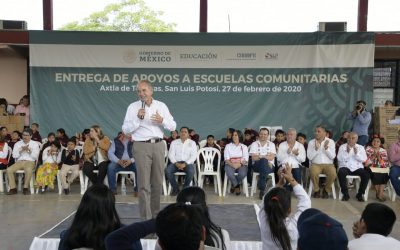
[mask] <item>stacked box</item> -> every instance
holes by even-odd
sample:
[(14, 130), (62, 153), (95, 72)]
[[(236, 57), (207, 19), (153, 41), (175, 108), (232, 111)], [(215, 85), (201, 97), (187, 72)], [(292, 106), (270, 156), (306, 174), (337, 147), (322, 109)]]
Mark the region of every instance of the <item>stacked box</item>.
[(385, 148), (386, 148), (397, 141), (398, 137), (398, 132), (400, 128), (400, 125), (390, 125), (388, 121), (391, 120), (395, 119), (395, 114), (396, 112), (400, 107), (396, 106), (392, 106), (394, 107), (377, 107), (375, 108), (374, 119), (374, 132), (378, 134), (379, 134), (385, 138)]
[(10, 134), (13, 131), (17, 130), (21, 132), (23, 131), (24, 125), (24, 116), (0, 116), (0, 126), (6, 126)]

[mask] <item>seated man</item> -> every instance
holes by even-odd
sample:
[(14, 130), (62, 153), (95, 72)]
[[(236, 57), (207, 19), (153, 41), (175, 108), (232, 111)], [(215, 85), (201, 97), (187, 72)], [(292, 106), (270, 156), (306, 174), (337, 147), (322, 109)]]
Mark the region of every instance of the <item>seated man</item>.
[(253, 164), (253, 170), (258, 173), (259, 173), (258, 188), (260, 191), (259, 198), (262, 199), (264, 195), (265, 191), (266, 183), (267, 176), (271, 173), (273, 173), (274, 163), (276, 152), (275, 144), (268, 140), (269, 134), (269, 130), (266, 128), (261, 128), (259, 132), (259, 139), (251, 144), (250, 149), (250, 154), (252, 158)]
[(391, 182), (397, 195), (400, 196), (400, 178), (399, 180), (400, 174), (400, 129), (398, 132), (398, 141), (390, 145), (388, 152), (389, 159), (392, 166), (390, 169), (390, 174), (389, 172), (390, 180)]
[(306, 159), (306, 154), (304, 146), (300, 143), (296, 141), (297, 132), (294, 128), (290, 128), (287, 132), (287, 140), (281, 143), (278, 149), (277, 160), (279, 166), (292, 165), (292, 172), (293, 176), (298, 183), (301, 183), (302, 178), (301, 177), (301, 165)]
[(7, 169), (7, 173), (9, 182), (10, 189), (7, 194), (10, 195), (17, 194), (17, 192), (14, 174), (17, 170), (23, 169), (25, 174), (24, 183), (23, 194), (27, 195), (29, 192), (28, 188), (32, 176), (32, 172), (35, 166), (35, 163), (38, 158), (40, 150), (39, 148), (39, 144), (31, 139), (32, 135), (32, 130), (29, 128), (24, 128), (22, 135), (22, 140), (17, 142), (14, 146), (13, 153), (13, 157), (16, 162), (11, 166)]
[(167, 166), (166, 171), (166, 175), (173, 189), (171, 195), (176, 196), (179, 192), (179, 188), (177, 183), (175, 179), (175, 173), (179, 171), (186, 173), (185, 179), (183, 187), (188, 187), (193, 178), (194, 174), (194, 167), (193, 165), (197, 157), (197, 148), (196, 144), (193, 140), (189, 139), (189, 129), (186, 127), (182, 127), (180, 130), (180, 138), (175, 140), (171, 143), (169, 152), (168, 156), (171, 163)]
[(329, 198), (331, 191), (332, 184), (336, 177), (336, 169), (333, 163), (335, 156), (335, 142), (327, 137), (326, 128), (322, 125), (318, 125), (315, 129), (315, 139), (313, 139), (309, 142), (307, 150), (307, 157), (311, 163), (310, 170), (310, 178), (313, 184), (313, 198), (319, 198), (321, 197), (319, 185), (319, 175), (324, 173), (327, 177), (326, 180), (326, 184), (322, 193), (322, 198)]
[(137, 186), (137, 175), (136, 166), (134, 162), (133, 153), (133, 141), (131, 140), (131, 136), (127, 135), (126, 136), (123, 132), (119, 132), (117, 137), (113, 141), (108, 151), (108, 157), (110, 161), (107, 174), (108, 176), (108, 181), (110, 190), (116, 195), (117, 194), (116, 189), (116, 174), (121, 171), (131, 171), (135, 173), (135, 179), (136, 185), (134, 188), (134, 197), (138, 197)]
[(367, 205), (362, 213), (360, 220), (355, 222), (353, 226), (353, 234), (355, 239), (350, 241), (348, 245), (348, 250), (366, 250), (387, 249), (385, 250), (394, 249), (400, 249), (400, 241), (388, 236), (392, 230), (396, 220), (396, 215), (394, 211), (389, 207), (383, 204), (377, 203), (371, 203)]
[(349, 198), (346, 175), (355, 175), (360, 176), (361, 180), (358, 192), (356, 196), (358, 201), (364, 201), (363, 195), (367, 187), (369, 180), (369, 174), (364, 168), (364, 163), (367, 159), (366, 151), (363, 146), (357, 144), (358, 136), (355, 132), (351, 132), (348, 137), (347, 143), (344, 144), (339, 147), (338, 156), (338, 164), (339, 168), (338, 175), (341, 191), (343, 195), (342, 200), (345, 201), (349, 200)]

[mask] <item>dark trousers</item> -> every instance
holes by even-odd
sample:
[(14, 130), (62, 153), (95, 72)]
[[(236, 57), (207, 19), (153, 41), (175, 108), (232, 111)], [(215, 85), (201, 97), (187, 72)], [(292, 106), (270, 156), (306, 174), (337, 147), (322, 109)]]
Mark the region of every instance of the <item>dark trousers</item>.
[[(104, 179), (106, 176), (107, 175), (108, 161), (104, 161), (99, 164), (96, 167), (93, 162), (85, 161), (82, 170), (83, 172), (89, 179), (93, 184), (99, 184), (103, 183)], [(93, 170), (98, 170), (99, 172), (97, 176), (94, 172), (93, 174)]]
[(359, 187), (358, 194), (359, 194), (363, 195), (367, 187), (370, 178), (369, 174), (364, 168), (360, 168), (354, 171), (353, 172), (349, 169), (345, 167), (340, 167), (338, 173), (338, 177), (341, 190), (342, 194), (344, 195), (348, 195), (347, 181), (346, 176), (349, 175), (355, 175), (360, 177), (361, 178), (361, 182)]

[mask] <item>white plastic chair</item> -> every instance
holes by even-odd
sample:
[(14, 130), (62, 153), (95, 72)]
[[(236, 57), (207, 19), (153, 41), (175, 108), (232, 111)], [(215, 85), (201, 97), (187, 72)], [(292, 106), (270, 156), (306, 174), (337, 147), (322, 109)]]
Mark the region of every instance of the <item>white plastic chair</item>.
[[(14, 173), (16, 173), (18, 180), (18, 189), (16, 190), (21, 191), (22, 189), (22, 179), (25, 173), (25, 171), (23, 170), (18, 170)], [(30, 181), (30, 193), (33, 194), (35, 193), (34, 186), (34, 184), (35, 172), (33, 171)]]
[(126, 195), (126, 185), (125, 181), (126, 177), (130, 177), (133, 181), (133, 186), (136, 186), (135, 176), (135, 172), (131, 171), (120, 171), (116, 173), (116, 179), (118, 179), (118, 175), (122, 175), (121, 182), (121, 193), (124, 195)]
[[(229, 190), (231, 186), (231, 182), (227, 179), (229, 178), (227, 176), (225, 172), (224, 183), (223, 194), (224, 198), (226, 195), (226, 191), (228, 187)], [(245, 177), (242, 181), (242, 189), (244, 192), (247, 198), (248, 197), (249, 197), (248, 187), (247, 178)], [(235, 176), (239, 174), (237, 173), (235, 173)], [(228, 182), (228, 180), (229, 181), (229, 185)]]
[[(361, 178), (359, 176), (353, 175), (347, 175), (346, 178), (348, 181), (353, 180), (355, 184), (356, 190), (357, 191), (358, 191), (360, 182), (361, 182)], [(368, 201), (368, 198), (369, 190), (371, 186), (371, 182), (369, 179), (367, 187), (363, 196), (365, 201)], [(343, 196), (342, 192), (341, 191), (340, 184), (339, 187), (339, 200), (341, 200)], [(338, 181), (339, 183), (339, 180)]]
[[(333, 199), (336, 199), (336, 194), (335, 183), (333, 182), (331, 187), (332, 189), (332, 193)], [(313, 188), (313, 183), (310, 179), (309, 189), (308, 190), (308, 195), (311, 197), (312, 192)], [(319, 178), (324, 177), (326, 178), (328, 176), (325, 174), (319, 174)]]
[[(215, 192), (216, 194), (218, 189), (218, 195), (222, 197), (221, 188), (221, 184), (220, 167), (221, 155), (220, 151), (214, 148), (206, 147), (202, 148), (198, 151), (197, 158), (198, 180), (198, 184), (201, 189), (203, 186), (204, 181), (203, 176), (213, 176), (214, 178), (214, 182)], [(213, 163), (216, 156), (217, 158), (218, 163), (217, 167), (217, 171), (214, 171), (214, 167)], [(200, 160), (201, 158), (204, 160), (204, 164), (202, 165)]]
[[(84, 188), (85, 183), (84, 182), (84, 178), (82, 170), (79, 170), (79, 174), (80, 186), (81, 192), (80, 190), (81, 195), (83, 195), (85, 191), (85, 186)], [(63, 194), (62, 193), (62, 189), (61, 176), (60, 177), (61, 171), (59, 170), (57, 174), (57, 183), (59, 195)], [(72, 174), (72, 170), (68, 171), (67, 175)]]
[[(253, 172), (252, 183), (251, 192), (251, 196), (253, 196), (256, 192), (257, 182), (257, 178), (259, 175), (259, 173), (255, 172)], [(271, 183), (272, 187), (275, 187), (276, 183), (275, 181), (275, 177), (274, 173), (270, 173), (269, 175), (268, 173), (267, 179), (269, 178), (271, 179)]]

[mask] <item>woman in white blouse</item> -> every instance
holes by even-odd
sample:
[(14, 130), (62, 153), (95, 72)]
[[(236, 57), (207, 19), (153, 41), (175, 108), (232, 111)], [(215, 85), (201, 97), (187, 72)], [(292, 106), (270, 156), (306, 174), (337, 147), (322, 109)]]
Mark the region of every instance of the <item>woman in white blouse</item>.
[[(232, 142), (226, 145), (224, 152), (225, 168), (225, 173), (232, 185), (230, 191), (231, 193), (235, 192), (236, 195), (240, 195), (240, 185), (242, 181), (247, 175), (248, 166), (248, 161), (249, 155), (247, 146), (241, 143), (243, 141), (243, 137), (241, 131), (235, 130), (232, 136)], [(235, 173), (239, 173), (236, 176)]]

